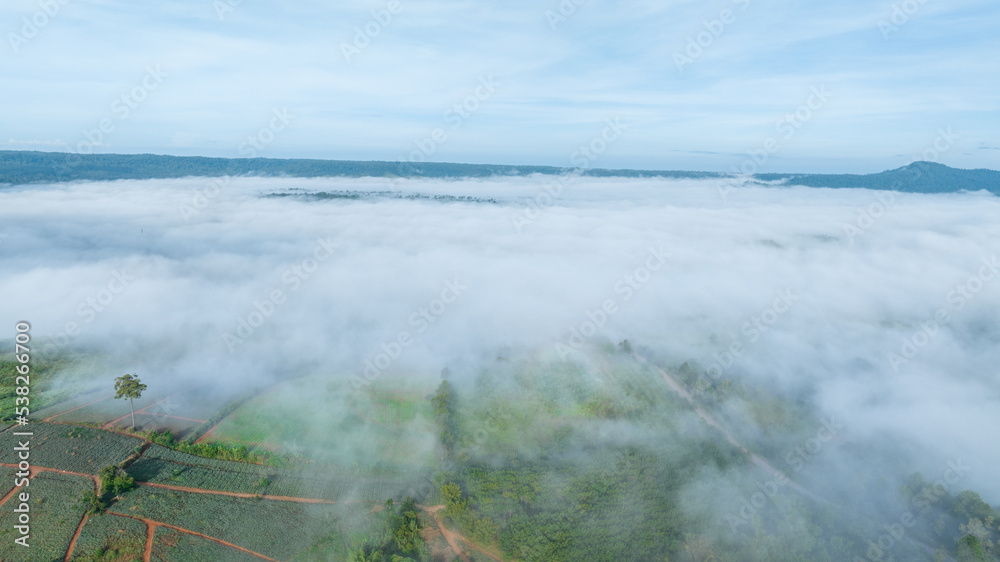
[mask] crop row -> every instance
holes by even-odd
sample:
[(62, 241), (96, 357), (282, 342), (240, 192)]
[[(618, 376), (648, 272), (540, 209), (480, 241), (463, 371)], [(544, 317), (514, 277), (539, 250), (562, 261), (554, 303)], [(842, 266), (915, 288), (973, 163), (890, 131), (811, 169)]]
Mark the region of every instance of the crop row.
[(92, 392), (81, 393), (69, 399), (58, 401), (54, 400), (46, 401), (44, 406), (37, 409), (31, 408), (31, 419), (36, 420), (41, 420), (84, 405), (99, 399), (103, 397), (108, 396), (108, 392), (98, 391), (90, 391)]
[(151, 560), (157, 562), (170, 562), (190, 560), (204, 560), (234, 562), (260, 562), (259, 558), (235, 549), (207, 539), (165, 527), (158, 527), (155, 532)]
[(313, 544), (318, 537), (328, 533), (335, 525), (338, 506), (251, 499), (172, 491), (146, 487), (140, 487), (125, 495), (123, 499), (113, 506), (113, 512), (146, 518), (198, 532), (277, 559), (287, 559)]
[(403, 483), (386, 479), (348, 477), (310, 467), (296, 470), (278, 468), (227, 461), (193, 458), (203, 462), (187, 464), (169, 461), (149, 455), (145, 455), (130, 465), (128, 471), (135, 480), (177, 486), (240, 493), (335, 500), (352, 499), (380, 502), (391, 497), (397, 497), (407, 486)]
[[(52, 424), (32, 423), (24, 429), (35, 434), (30, 437), (31, 461), (33, 465), (89, 474), (94, 474), (105, 466), (122, 462), (143, 442), (139, 439), (91, 428)], [(0, 434), (0, 450), (11, 451), (16, 445), (16, 441), (26, 437), (19, 437), (8, 431)]]
[(80, 535), (74, 547), (73, 560), (141, 560), (144, 551), (146, 539), (146, 525), (139, 520), (106, 514), (88, 516)]
[(79, 503), (84, 491), (94, 489), (93, 482), (87, 478), (51, 473), (41, 473), (33, 478), (25, 491), (30, 494), (30, 536), (28, 549), (13, 542), (21, 534), (14, 528), (17, 514), (13, 510), (20, 504), (12, 497), (0, 510), (0, 560), (63, 560), (72, 537), (84, 514), (84, 510)]
[[(108, 423), (125, 415), (129, 414), (131, 410), (127, 401), (116, 400), (109, 398), (60, 415), (52, 421), (57, 421), (61, 423), (96, 423), (101, 424)], [(140, 409), (141, 405), (136, 405), (136, 409)]]

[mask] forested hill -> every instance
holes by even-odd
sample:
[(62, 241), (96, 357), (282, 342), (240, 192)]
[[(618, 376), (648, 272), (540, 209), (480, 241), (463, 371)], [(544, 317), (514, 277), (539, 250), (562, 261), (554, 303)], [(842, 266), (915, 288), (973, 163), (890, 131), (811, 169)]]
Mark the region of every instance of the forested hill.
[[(477, 178), (537, 174), (556, 175), (577, 171), (584, 176), (638, 178), (646, 177), (703, 179), (733, 177), (729, 174), (715, 172), (583, 169), (536, 166), (295, 159), (182, 157), (146, 154), (131, 155), (111, 154), (80, 155), (67, 153), (28, 151), (0, 151), (0, 184), (11, 185), (80, 180), (99, 181), (127, 179), (160, 179), (196, 176), (217, 177), (228, 175), (274, 177), (384, 177)], [(1000, 195), (1000, 172), (986, 169), (962, 170), (931, 162), (916, 162), (902, 168), (868, 175), (838, 174), (757, 174), (754, 178), (764, 181), (782, 181), (786, 184), (814, 187), (883, 189), (920, 193), (937, 193), (984, 190)]]
[(1000, 195), (1000, 172), (986, 169), (965, 170), (952, 168), (938, 163), (921, 161), (896, 169), (868, 175), (838, 174), (761, 174), (755, 177), (764, 181), (785, 180), (785, 184), (815, 187), (846, 188), (864, 188), (921, 193), (942, 193), (966, 190), (971, 191), (986, 190)]
[[(0, 184), (22, 184), (81, 180), (100, 181), (126, 179), (158, 179), (196, 176), (217, 177), (228, 175), (243, 175), (273, 177), (389, 177), (470, 178), (540, 174), (554, 175), (568, 173), (574, 169), (543, 166), (498, 165), (294, 159), (181, 157), (145, 154), (133, 155), (105, 154), (81, 155), (65, 153), (28, 151), (0, 151)], [(707, 178), (726, 177), (726, 174), (707, 172), (621, 170), (587, 169), (582, 171), (582, 175), (604, 177), (642, 177)]]

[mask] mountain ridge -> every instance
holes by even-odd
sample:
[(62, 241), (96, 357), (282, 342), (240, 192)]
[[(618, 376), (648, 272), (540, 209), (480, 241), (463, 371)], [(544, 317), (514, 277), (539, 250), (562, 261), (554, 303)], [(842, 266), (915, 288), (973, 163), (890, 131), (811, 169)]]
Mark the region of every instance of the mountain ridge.
[[(703, 171), (578, 168), (546, 166), (400, 162), (305, 159), (223, 158), (145, 154), (101, 154), (81, 155), (70, 153), (31, 151), (0, 151), (0, 185), (19, 185), (73, 181), (107, 181), (129, 179), (166, 179), (188, 177), (248, 176), (313, 178), (322, 177), (363, 177), (438, 178), (447, 179), (521, 176), (533, 174), (556, 175), (576, 172), (583, 176), (596, 177), (703, 179), (744, 177), (733, 174)], [(942, 193), (985, 190), (1000, 196), (1000, 171), (985, 169), (960, 169), (933, 162), (919, 161), (902, 167), (871, 174), (830, 174), (766, 173), (750, 176), (755, 180), (810, 187), (843, 188), (862, 188), (919, 193)]]

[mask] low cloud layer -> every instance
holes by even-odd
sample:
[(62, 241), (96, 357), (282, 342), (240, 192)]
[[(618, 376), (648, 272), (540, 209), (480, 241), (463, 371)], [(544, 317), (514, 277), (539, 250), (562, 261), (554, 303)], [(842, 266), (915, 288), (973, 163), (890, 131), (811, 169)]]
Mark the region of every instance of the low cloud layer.
[[(349, 378), (369, 372), (435, 374), (445, 365), (460, 374), (507, 348), (573, 359), (582, 336), (591, 341), (630, 339), (671, 365), (697, 360), (714, 376), (766, 384), (780, 394), (802, 398), (838, 420), (854, 440), (905, 442), (922, 464), (911, 468), (933, 476), (958, 457), (971, 467), (963, 487), (978, 489), (991, 504), (1000, 502), (995, 472), (1000, 452), (991, 439), (1000, 412), (1000, 327), (999, 199), (986, 194), (919, 195), (853, 190), (747, 186), (729, 193), (719, 181), (610, 180), (572, 178), (555, 191), (552, 178), (537, 177), (480, 181), (235, 179), (220, 188), (207, 179), (57, 185), (0, 190), (0, 329), (26, 319), (47, 348), (93, 347), (109, 352), (151, 381), (214, 381), (221, 387), (262, 383), (295, 373)], [(319, 200), (261, 195), (305, 192), (374, 191), (496, 198), (496, 204), (389, 198)]]

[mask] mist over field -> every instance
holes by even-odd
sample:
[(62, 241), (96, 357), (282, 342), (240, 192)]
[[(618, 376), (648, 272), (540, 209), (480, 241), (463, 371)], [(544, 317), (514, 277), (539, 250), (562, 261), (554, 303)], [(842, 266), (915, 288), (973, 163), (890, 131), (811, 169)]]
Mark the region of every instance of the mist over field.
[[(3, 232), (0, 319), (30, 321), (46, 349), (97, 349), (113, 355), (127, 371), (140, 371), (152, 387), (164, 381), (210, 382), (221, 395), (298, 374), (358, 381), (389, 374), (425, 373), (434, 376), (447, 365), (459, 381), (499, 354), (528, 350), (553, 359), (580, 360), (580, 346), (627, 339), (671, 365), (695, 360), (715, 375), (763, 383), (780, 395), (803, 401), (843, 425), (845, 440), (885, 444), (908, 454), (898, 461), (932, 476), (958, 457), (971, 467), (962, 485), (982, 491), (987, 502), (1000, 502), (994, 467), (1000, 465), (1000, 450), (988, 442), (1000, 401), (997, 261), (1000, 201), (988, 194), (920, 195), (870, 191), (748, 186), (726, 191), (720, 181), (607, 180), (570, 178), (555, 198), (537, 197), (556, 180), (535, 177), (481, 181), (233, 179), (218, 190), (209, 179), (69, 184), (0, 191)], [(356, 200), (261, 197), (269, 193), (367, 191), (494, 198), (497, 203), (375, 197)]]
[[(336, 494), (363, 501), (382, 501), (380, 494), (446, 498), (450, 457), (468, 466), (562, 466), (537, 484), (546, 490), (561, 490), (575, 480), (559, 472), (569, 466), (585, 475), (609, 462), (604, 457), (620, 450), (650, 451), (678, 464), (685, 476), (669, 501), (699, 535), (684, 535), (685, 560), (743, 541), (762, 549), (758, 516), (793, 522), (808, 501), (814, 513), (838, 513), (837, 527), (856, 531), (878, 546), (867, 559), (934, 552), (913, 530), (906, 551), (885, 541), (924, 481), (951, 495), (975, 489), (987, 504), (1000, 504), (1000, 450), (992, 440), (1000, 398), (1000, 200), (990, 193), (916, 194), (861, 189), (827, 189), (715, 180), (520, 177), (475, 180), (205, 178), (53, 184), (0, 190), (0, 320), (31, 322), (36, 355), (90, 357), (74, 364), (55, 379), (68, 395), (84, 397), (51, 411), (52, 415), (109, 392), (112, 377), (137, 371), (151, 390), (143, 407), (166, 397), (181, 409), (179, 421), (222, 420), (222, 438), (306, 456), (318, 464), (303, 474), (346, 481)], [(611, 514), (623, 534), (658, 513), (637, 490), (604, 494), (611, 504), (579, 523), (604, 529)], [(445, 423), (442, 434), (429, 426), (422, 405), (443, 376), (455, 387), (458, 420)], [(417, 414), (380, 429), (385, 400), (416, 399)], [(928, 502), (917, 517), (920, 530), (941, 527), (953, 509)], [(780, 548), (807, 553), (801, 528), (770, 528)], [(507, 550), (537, 531), (514, 520), (497, 536)], [(620, 470), (646, 470), (647, 457), (615, 461)], [(582, 538), (568, 541), (575, 553), (594, 551)], [(455, 423), (465, 437), (449, 444), (448, 423)], [(842, 535), (824, 523), (818, 531), (823, 541)], [(143, 476), (155, 457), (129, 470)], [(990, 528), (978, 532), (989, 545)]]

